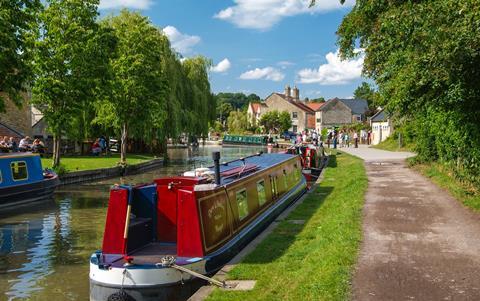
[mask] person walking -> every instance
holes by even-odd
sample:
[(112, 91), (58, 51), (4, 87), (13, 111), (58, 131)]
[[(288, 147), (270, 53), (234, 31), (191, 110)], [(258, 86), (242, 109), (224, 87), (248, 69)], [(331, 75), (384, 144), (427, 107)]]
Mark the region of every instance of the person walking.
[(357, 148), (358, 148), (358, 139), (359, 141), (358, 137), (358, 133), (355, 131), (353, 136), (354, 140), (354, 145), (355, 143), (354, 147)]

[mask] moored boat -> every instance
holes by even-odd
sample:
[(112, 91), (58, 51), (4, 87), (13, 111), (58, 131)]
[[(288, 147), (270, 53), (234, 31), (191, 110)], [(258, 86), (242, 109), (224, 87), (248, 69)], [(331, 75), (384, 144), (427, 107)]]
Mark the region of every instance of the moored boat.
[(308, 182), (313, 182), (317, 180), (323, 168), (326, 161), (326, 157), (322, 146), (318, 146), (308, 143), (299, 143), (288, 148), (285, 152), (289, 154), (299, 155), (301, 160), (302, 169), (302, 173), (303, 173)]
[(43, 170), (39, 154), (27, 153), (5, 153), (0, 155), (0, 211), (14, 210), (20, 206), (30, 205), (36, 203), (46, 200), (52, 197), (55, 189), (60, 183), (58, 177), (53, 171), (47, 170)]
[(219, 153), (214, 153), (215, 166), (187, 172), (182, 176), (161, 178), (148, 185), (130, 186), (116, 186), (111, 189), (102, 249), (90, 257), (90, 301), (106, 300), (115, 296), (128, 294), (131, 300), (175, 300), (185, 286), (181, 285), (195, 279), (192, 274), (211, 275), (220, 269), (269, 224), (287, 207), (306, 191), (306, 181), (301, 172), (300, 156), (288, 154), (260, 154), (225, 163), (219, 164)]

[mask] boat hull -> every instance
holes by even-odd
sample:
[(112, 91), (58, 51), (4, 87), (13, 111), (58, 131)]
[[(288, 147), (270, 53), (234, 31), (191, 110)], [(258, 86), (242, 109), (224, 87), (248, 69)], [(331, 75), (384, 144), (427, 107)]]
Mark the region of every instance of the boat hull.
[(54, 176), (38, 182), (31, 183), (7, 187), (0, 188), (0, 212), (2, 212), (14, 210), (20, 207), (27, 206), (51, 199), (56, 188), (60, 183), (58, 176)]
[[(97, 255), (93, 254), (90, 260), (90, 301), (103, 301), (113, 294), (118, 293), (121, 288), (137, 301), (164, 300), (186, 300), (197, 288), (198, 279), (193, 279), (190, 275), (171, 268), (167, 268), (153, 265), (145, 266), (136, 265), (125, 267), (110, 267), (106, 269), (99, 268)], [(219, 270), (235, 256), (251, 241), (257, 236), (270, 224), (289, 206), (301, 197), (306, 191), (307, 184), (304, 178), (298, 184), (278, 201), (262, 213), (253, 221), (222, 247), (204, 258), (177, 258), (177, 264), (189, 269), (205, 275), (212, 275)]]

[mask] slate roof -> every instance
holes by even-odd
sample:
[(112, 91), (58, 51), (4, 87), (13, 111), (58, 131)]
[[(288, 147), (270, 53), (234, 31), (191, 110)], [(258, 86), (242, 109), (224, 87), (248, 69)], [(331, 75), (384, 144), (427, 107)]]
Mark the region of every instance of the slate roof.
[(365, 114), (365, 113), (368, 109), (368, 103), (366, 100), (362, 99), (337, 99), (340, 101), (350, 108), (352, 112), (352, 114), (359, 115)]
[(388, 117), (385, 111), (383, 109), (381, 110), (371, 117), (371, 121), (374, 122), (382, 122), (387, 120), (388, 118)]

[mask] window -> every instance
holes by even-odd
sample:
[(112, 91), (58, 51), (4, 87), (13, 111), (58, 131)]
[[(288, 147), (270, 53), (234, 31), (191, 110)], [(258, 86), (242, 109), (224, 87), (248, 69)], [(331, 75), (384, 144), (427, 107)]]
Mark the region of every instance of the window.
[(318, 118), (316, 119), (317, 123), (321, 123), (321, 118)]
[(277, 187), (276, 178), (275, 176), (271, 176), (270, 180), (271, 182), (272, 195), (272, 199), (275, 199), (277, 195), (277, 190), (278, 192)]
[(18, 162), (13, 162), (11, 163), (11, 167), (12, 177), (14, 181), (17, 181), (26, 180), (28, 177), (27, 165), (25, 161), (16, 161)]
[(298, 113), (296, 112), (292, 112), (292, 119), (297, 119), (298, 117)]
[(358, 116), (357, 114), (356, 119), (357, 121), (361, 121), (362, 120), (361, 116)]
[(286, 191), (287, 190), (289, 186), (288, 181), (288, 179), (287, 174), (285, 169), (284, 172), (283, 176), (284, 182), (284, 186)]
[(237, 207), (238, 205), (239, 220), (243, 220), (244, 218), (248, 216), (248, 208), (247, 193), (245, 189), (242, 190), (237, 192), (236, 195)]
[(262, 181), (257, 182), (257, 186), (258, 198), (259, 206), (263, 206), (266, 202), (266, 200), (265, 185), (264, 180), (260, 180)]
[(293, 125), (293, 132), (296, 133), (297, 133), (298, 129), (297, 125)]

